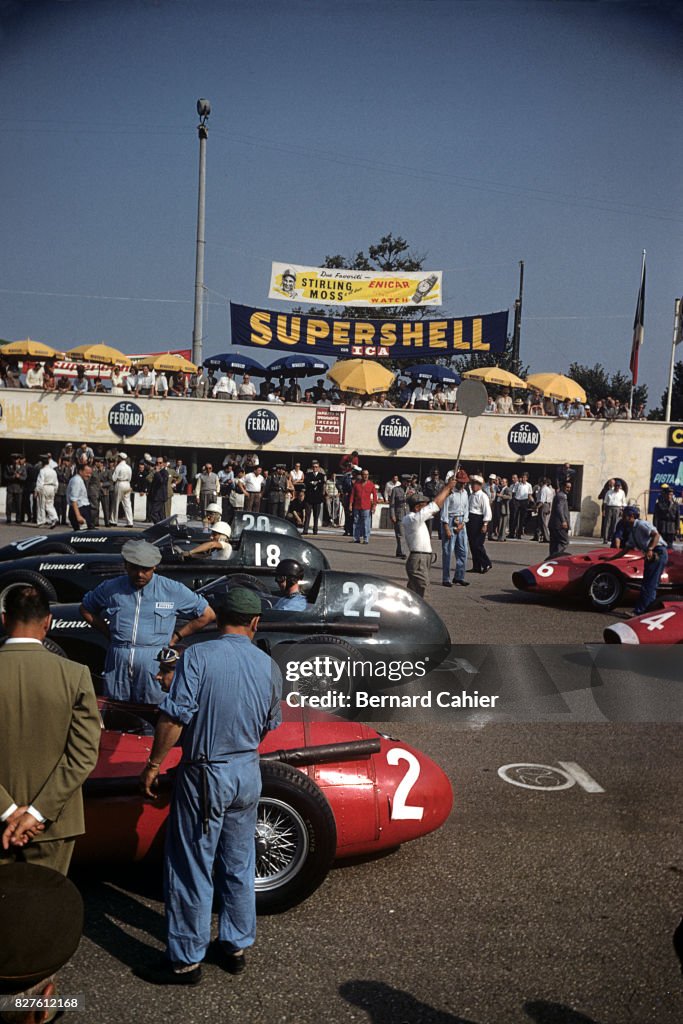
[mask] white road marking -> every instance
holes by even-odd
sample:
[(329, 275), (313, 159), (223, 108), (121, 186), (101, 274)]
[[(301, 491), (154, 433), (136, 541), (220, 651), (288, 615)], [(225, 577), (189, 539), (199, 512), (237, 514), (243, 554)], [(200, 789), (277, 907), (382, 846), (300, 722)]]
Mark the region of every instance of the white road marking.
[(559, 761), (558, 763), (586, 792), (595, 793), (604, 793), (605, 791), (581, 766), (574, 762)]

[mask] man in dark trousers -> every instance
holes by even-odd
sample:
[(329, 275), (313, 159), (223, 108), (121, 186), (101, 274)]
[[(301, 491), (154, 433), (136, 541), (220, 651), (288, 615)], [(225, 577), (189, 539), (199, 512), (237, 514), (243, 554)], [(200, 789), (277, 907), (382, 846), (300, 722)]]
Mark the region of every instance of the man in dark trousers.
[(13, 513), (16, 523), (20, 524), (22, 520), (22, 501), (23, 489), (27, 476), (25, 460), (20, 453), (11, 453), (10, 462), (4, 469), (3, 480), (7, 488), (6, 501), (6, 510), (7, 524), (10, 524)]
[(168, 484), (169, 476), (164, 456), (157, 456), (148, 494), (150, 517), (152, 523), (158, 523), (166, 517), (166, 503), (168, 495)]
[(556, 492), (552, 502), (549, 524), (550, 546), (548, 558), (553, 559), (564, 554), (569, 545), (569, 539), (570, 517), (568, 501), (568, 496), (571, 492), (573, 484), (566, 478), (562, 488)]
[(96, 765), (101, 732), (100, 717), (88, 668), (48, 652), (42, 644), (50, 626), (51, 617), (47, 600), (35, 587), (27, 586), (9, 590), (2, 619), (8, 636), (0, 651), (0, 815), (2, 834), (0, 865), (16, 860), (31, 861), (67, 874), (76, 836), (85, 832), (81, 786)]
[[(252, 643), (261, 613), (261, 601), (253, 591), (239, 587), (231, 589), (216, 613), (220, 638), (190, 647), (182, 657), (169, 693), (162, 701), (150, 758), (140, 778), (143, 793), (155, 799), (154, 786), (163, 761), (182, 735), (183, 754), (178, 767), (165, 851), (165, 894), (168, 953), (158, 966), (138, 969), (139, 976), (152, 983), (166, 985), (196, 985), (201, 979), (201, 966), (210, 942), (212, 905), (215, 893), (218, 905), (218, 955), (223, 968), (233, 975), (245, 970), (245, 949), (254, 944), (256, 929), (255, 882), (255, 836), (261, 780), (258, 746), (266, 733), (280, 724), (282, 677), (276, 664)], [(214, 863), (221, 865), (214, 876)]]
[(317, 534), (322, 505), (324, 500), (324, 488), (326, 477), (317, 460), (313, 460), (311, 467), (306, 473), (304, 478), (305, 488), (306, 514), (303, 533), (308, 533), (312, 516), (313, 522), (313, 534)]

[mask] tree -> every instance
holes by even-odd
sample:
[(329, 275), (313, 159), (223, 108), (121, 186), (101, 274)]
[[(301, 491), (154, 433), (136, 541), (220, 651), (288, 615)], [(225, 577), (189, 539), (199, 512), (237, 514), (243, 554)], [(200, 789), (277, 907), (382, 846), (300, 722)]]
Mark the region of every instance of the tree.
[(454, 369), (461, 374), (469, 370), (483, 368), (491, 366), (496, 366), (525, 378), (530, 371), (528, 366), (520, 366), (519, 370), (515, 368), (515, 363), (512, 346), (512, 338), (508, 336), (504, 352), (475, 352), (469, 355), (454, 357), (451, 362)]
[[(592, 368), (578, 363), (572, 363), (569, 368), (568, 376), (582, 386), (586, 392), (588, 402), (592, 405), (598, 400), (611, 396), (620, 402), (630, 402), (631, 392), (631, 379), (620, 371), (609, 376), (602, 364), (595, 364)], [(634, 407), (647, 402), (647, 388), (644, 384), (635, 388), (634, 395)]]
[[(674, 367), (671, 408), (671, 421), (679, 421), (683, 420), (683, 361), (679, 361)], [(660, 407), (652, 410), (647, 419), (659, 420), (663, 420), (665, 413), (668, 395), (668, 387), (663, 393), (660, 400)]]

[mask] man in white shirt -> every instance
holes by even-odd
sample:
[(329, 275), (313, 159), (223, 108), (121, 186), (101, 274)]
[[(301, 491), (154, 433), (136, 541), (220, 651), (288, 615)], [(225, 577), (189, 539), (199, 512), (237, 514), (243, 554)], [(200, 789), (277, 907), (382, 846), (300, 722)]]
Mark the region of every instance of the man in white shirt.
[(250, 379), (250, 375), (246, 373), (242, 377), (242, 382), (239, 386), (238, 391), (238, 397), (242, 400), (255, 400), (256, 396), (256, 388), (254, 384)]
[(92, 527), (91, 508), (87, 490), (87, 486), (92, 474), (92, 467), (86, 464), (80, 465), (68, 483), (66, 492), (69, 520), (74, 531)]
[(522, 539), (529, 505), (529, 500), (532, 494), (533, 490), (532, 486), (529, 482), (528, 473), (523, 473), (517, 484), (512, 487), (512, 495), (510, 515), (510, 538)]
[(137, 379), (137, 384), (136, 395), (147, 397), (155, 395), (155, 383), (156, 373), (148, 366), (144, 364), (140, 368)]
[(213, 397), (222, 400), (232, 400), (237, 398), (237, 386), (232, 372), (229, 371), (217, 381), (212, 393)]
[(627, 504), (626, 495), (621, 485), (615, 478), (611, 478), (603, 499), (603, 511), (602, 538), (605, 543), (610, 543), (617, 525)]
[(36, 522), (38, 527), (46, 525), (51, 529), (57, 526), (59, 520), (54, 505), (54, 499), (59, 482), (56, 471), (51, 465), (50, 454), (40, 455), (42, 466), (38, 474), (35, 493), (36, 501)]
[(112, 480), (115, 488), (114, 497), (113, 520), (115, 524), (119, 515), (119, 505), (122, 504), (127, 527), (132, 528), (134, 524), (131, 500), (131, 486), (132, 470), (127, 461), (127, 454), (119, 451), (119, 461), (112, 474)]
[(245, 511), (257, 513), (260, 511), (261, 499), (261, 493), (265, 482), (262, 471), (260, 466), (256, 466), (253, 470), (246, 474), (244, 481), (247, 491), (244, 508)]
[(35, 366), (30, 365), (25, 374), (26, 387), (30, 389), (42, 389), (44, 381), (44, 369), (41, 364), (37, 364)]
[(431, 392), (423, 385), (418, 385), (413, 391), (410, 400), (410, 407), (417, 409), (431, 409), (433, 404), (433, 400)]
[(492, 512), (488, 496), (483, 490), (483, 477), (475, 475), (470, 478), (470, 482), (472, 490), (469, 501), (469, 516), (467, 524), (467, 531), (473, 563), (471, 572), (485, 574), (493, 567), (486, 550), (485, 545), (489, 525), (492, 519)]
[(431, 536), (427, 523), (434, 515), (438, 514), (444, 503), (455, 487), (456, 480), (454, 475), (431, 502), (424, 494), (416, 492), (408, 496), (407, 503), (410, 510), (402, 520), (405, 539), (409, 554), (406, 562), (407, 588), (423, 598), (430, 583), (430, 571), (432, 560), (432, 551)]
[(444, 390), (444, 395), (446, 402), (446, 407), (447, 411), (456, 411), (457, 407), (457, 385), (447, 385)]
[(496, 400), (496, 410), (498, 414), (512, 414), (514, 411), (514, 406), (512, 398), (509, 392), (509, 389), (504, 388)]
[(550, 483), (549, 478), (544, 478), (538, 493), (537, 504), (537, 512), (539, 522), (536, 539), (541, 542), (550, 543), (549, 522), (553, 499), (555, 492)]

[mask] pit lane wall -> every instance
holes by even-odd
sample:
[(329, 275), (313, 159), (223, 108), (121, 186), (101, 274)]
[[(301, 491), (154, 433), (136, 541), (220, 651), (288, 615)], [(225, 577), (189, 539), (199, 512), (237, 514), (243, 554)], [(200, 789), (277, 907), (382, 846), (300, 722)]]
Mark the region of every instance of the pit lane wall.
[[(117, 446), (191, 456), (191, 450), (259, 451), (266, 466), (279, 454), (311, 452), (322, 459), (356, 449), (364, 456), (395, 457), (397, 472), (406, 472), (417, 460), (455, 459), (466, 420), (462, 414), (373, 409), (346, 408), (343, 441), (336, 444), (321, 434), (320, 416), (316, 426), (316, 405), (268, 405), (261, 402), (141, 398), (132, 401), (139, 412), (121, 411), (120, 403), (127, 400), (108, 395), (51, 394), (23, 389), (0, 391), (0, 462), (5, 463), (11, 450), (28, 443), (56, 447), (71, 439), (75, 444), (84, 439), (102, 449)], [(629, 498), (642, 501), (649, 484), (653, 449), (667, 447), (667, 423), (640, 421), (567, 420), (558, 418), (485, 415), (468, 421), (461, 460), (468, 468), (495, 469), (502, 465), (517, 471), (528, 470), (533, 481), (544, 466), (555, 467), (566, 461), (579, 470), (580, 490), (579, 533), (591, 536), (601, 515), (598, 494), (609, 477), (616, 474), (629, 482)], [(410, 437), (395, 453), (379, 438), (382, 424), (384, 437), (392, 436), (385, 421), (399, 415), (409, 425), (399, 430)], [(535, 433), (536, 448), (527, 454), (519, 454), (517, 450)], [(137, 420), (133, 436), (121, 437), (129, 419)], [(256, 434), (272, 435), (274, 417), (277, 433), (269, 440), (254, 440)], [(253, 414), (260, 409), (268, 410), (267, 422)], [(518, 428), (529, 423), (531, 431)]]

